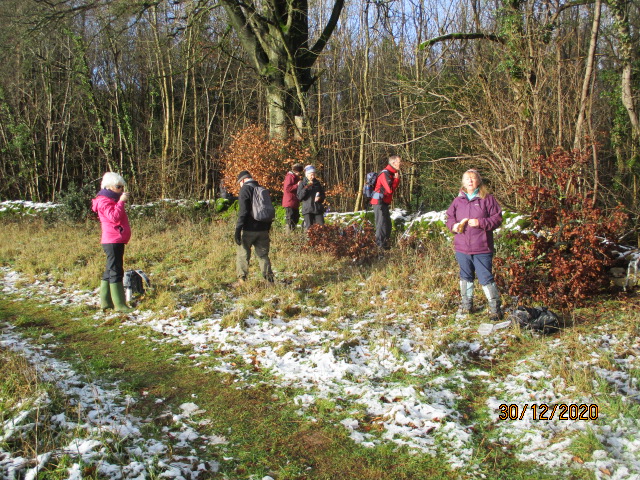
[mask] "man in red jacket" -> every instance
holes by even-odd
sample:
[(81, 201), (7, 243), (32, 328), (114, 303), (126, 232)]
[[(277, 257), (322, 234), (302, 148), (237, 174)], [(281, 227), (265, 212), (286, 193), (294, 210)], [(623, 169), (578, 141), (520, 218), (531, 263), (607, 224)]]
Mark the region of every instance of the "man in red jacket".
[(389, 242), (391, 234), (392, 226), (389, 208), (393, 198), (393, 194), (397, 188), (400, 182), (399, 173), (401, 162), (401, 157), (397, 155), (391, 155), (388, 160), (388, 164), (380, 173), (377, 178), (371, 203), (373, 206), (376, 229), (376, 242), (379, 247), (386, 250), (390, 248)]
[(303, 166), (297, 162), (285, 176), (283, 184), (283, 194), (282, 205), (285, 209), (286, 215), (286, 222), (285, 224), (287, 231), (295, 231), (300, 218), (299, 206), (300, 202), (297, 196), (297, 191), (298, 185), (302, 176)]

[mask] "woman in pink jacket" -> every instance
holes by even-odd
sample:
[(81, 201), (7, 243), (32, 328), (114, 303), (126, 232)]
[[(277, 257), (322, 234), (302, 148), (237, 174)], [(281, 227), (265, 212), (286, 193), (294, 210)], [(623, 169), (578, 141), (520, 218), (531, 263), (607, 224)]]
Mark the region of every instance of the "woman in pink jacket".
[(124, 249), (131, 236), (131, 230), (125, 209), (125, 205), (129, 198), (129, 193), (124, 191), (125, 181), (119, 174), (112, 172), (106, 172), (103, 177), (100, 190), (92, 202), (92, 210), (97, 213), (101, 223), (102, 232), (101, 243), (107, 258), (105, 270), (102, 277), (100, 292), (101, 309), (114, 308), (118, 311), (128, 312), (133, 310), (127, 307), (123, 283), (124, 271), (123, 265)]

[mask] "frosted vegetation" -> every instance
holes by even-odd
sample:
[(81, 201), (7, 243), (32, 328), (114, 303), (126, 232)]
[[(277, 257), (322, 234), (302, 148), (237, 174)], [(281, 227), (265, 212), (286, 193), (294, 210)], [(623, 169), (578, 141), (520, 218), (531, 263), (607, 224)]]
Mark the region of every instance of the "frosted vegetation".
[[(547, 337), (510, 327), (480, 336), (478, 326), (487, 321), (482, 311), (464, 319), (454, 319), (450, 288), (437, 279), (421, 290), (418, 277), (431, 275), (424, 268), (407, 274), (410, 281), (401, 291), (393, 281), (380, 282), (381, 269), (394, 268), (381, 263), (346, 281), (337, 273), (338, 286), (319, 280), (315, 283), (303, 272), (277, 270), (278, 285), (270, 290), (257, 282), (240, 291), (221, 284), (211, 292), (183, 295), (173, 304), (152, 303), (155, 293), (136, 301), (136, 312), (126, 315), (98, 312), (97, 291), (52, 278), (47, 272), (28, 274), (5, 265), (0, 272), (0, 287), (8, 302), (28, 301), (69, 312), (69, 322), (86, 322), (108, 333), (136, 331), (136, 343), (182, 347), (167, 362), (197, 367), (233, 378), (232, 389), (273, 388), (293, 404), (300, 422), (331, 424), (352, 442), (373, 452), (393, 445), (407, 455), (425, 455), (446, 461), (449, 477), (498, 478), (501, 474), (486, 459), (486, 444), (515, 464), (525, 464), (533, 477), (552, 476), (584, 478), (640, 479), (640, 383), (640, 340), (629, 316), (622, 311), (599, 321), (603, 311), (587, 309), (571, 315), (566, 329)], [(60, 478), (81, 478), (89, 465), (102, 478), (250, 478), (278, 478), (273, 472), (229, 473), (240, 455), (223, 431), (210, 431), (208, 419), (221, 413), (200, 408), (196, 391), (191, 402), (173, 404), (144, 392), (138, 394), (158, 406), (152, 419), (129, 414), (129, 407), (142, 399), (120, 390), (117, 383), (79, 373), (77, 364), (60, 359), (62, 348), (51, 335), (26, 336), (10, 323), (2, 322), (1, 351), (18, 354), (35, 369), (43, 385), (49, 384), (72, 408), (61, 408), (46, 388), (36, 389), (31, 398), (3, 409), (0, 443), (0, 469), (7, 478), (38, 478), (38, 471), (56, 466)], [(405, 231), (436, 233), (446, 245), (442, 211), (411, 215), (395, 210), (394, 222)], [(21, 438), (44, 425), (62, 439), (58, 444), (28, 459), (12, 450)], [(32, 213), (49, 210), (52, 205), (16, 203), (3, 207)], [(361, 222), (365, 212), (330, 215), (332, 222)], [(507, 213), (503, 229), (523, 229), (524, 218)], [(160, 432), (149, 428), (159, 416), (168, 419)], [(199, 299), (206, 295), (211, 308), (203, 309)], [(83, 319), (73, 312), (88, 306)], [(323, 271), (344, 266), (322, 264)], [(153, 282), (164, 282), (149, 269)]]

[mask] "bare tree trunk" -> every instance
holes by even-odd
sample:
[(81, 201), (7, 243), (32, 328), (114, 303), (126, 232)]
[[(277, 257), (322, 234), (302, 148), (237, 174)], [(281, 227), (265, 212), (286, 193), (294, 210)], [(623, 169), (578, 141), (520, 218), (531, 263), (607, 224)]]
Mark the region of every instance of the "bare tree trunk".
[(153, 7), (153, 17), (151, 24), (154, 32), (156, 64), (158, 78), (158, 82), (160, 89), (163, 112), (162, 137), (162, 144), (159, 173), (160, 193), (164, 199), (168, 193), (168, 181), (170, 174), (169, 155), (171, 143), (171, 128), (173, 108), (172, 107), (170, 81), (167, 69), (165, 65), (164, 53), (159, 31), (158, 6)]
[(286, 94), (283, 87), (269, 83), (266, 88), (266, 98), (268, 107), (269, 121), (269, 132), (270, 138), (277, 139), (287, 139), (287, 119), (285, 105), (286, 101), (285, 96)]
[(598, 39), (598, 35), (600, 23), (601, 10), (602, 0), (596, 0), (593, 18), (589, 51), (587, 61), (581, 94), (580, 104), (580, 108), (576, 124), (574, 140), (574, 150), (580, 150), (582, 143), (585, 115), (590, 94), (590, 86), (594, 67), (595, 55)]
[(372, 106), (372, 102), (370, 92), (369, 77), (370, 63), (369, 59), (371, 47), (369, 24), (368, 20), (369, 8), (369, 2), (367, 2), (363, 13), (365, 42), (363, 71), (362, 80), (360, 101), (359, 102), (361, 115), (359, 129), (358, 162), (358, 189), (356, 199), (354, 205), (354, 212), (363, 207), (363, 191), (365, 179), (366, 159), (366, 140)]
[(638, 143), (640, 140), (640, 122), (638, 112), (635, 104), (632, 83), (632, 72), (633, 62), (637, 53), (637, 46), (632, 45), (632, 38), (630, 28), (628, 10), (629, 0), (609, 0), (609, 4), (612, 9), (616, 19), (615, 26), (617, 27), (618, 37), (620, 44), (620, 54), (623, 66), (621, 78), (622, 93), (621, 100), (629, 116), (633, 131), (633, 135), (636, 151), (638, 153)]
[(557, 106), (557, 145), (563, 145), (564, 130), (563, 126), (564, 120), (564, 104), (563, 97), (562, 70), (562, 48), (559, 41), (556, 45), (556, 69), (557, 73), (556, 84)]

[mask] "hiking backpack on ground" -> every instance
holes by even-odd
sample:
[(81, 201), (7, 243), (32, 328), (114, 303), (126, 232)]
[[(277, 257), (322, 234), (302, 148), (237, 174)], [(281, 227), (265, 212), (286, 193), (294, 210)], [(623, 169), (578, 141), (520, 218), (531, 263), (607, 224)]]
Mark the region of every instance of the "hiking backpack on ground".
[(379, 200), (383, 198), (383, 194), (375, 191), (375, 188), (378, 176), (383, 172), (388, 172), (386, 169), (379, 173), (377, 172), (370, 172), (366, 174), (365, 180), (365, 184), (363, 188), (363, 196), (371, 200), (371, 199), (375, 199)]
[(558, 317), (555, 313), (548, 310), (547, 307), (530, 307), (518, 306), (510, 315), (508, 318), (519, 324), (521, 328), (527, 329), (544, 333), (552, 333), (556, 331), (560, 328), (560, 322)]
[(125, 293), (126, 301), (129, 302), (133, 296), (133, 294), (144, 294), (145, 290), (145, 286), (150, 288), (150, 281), (146, 274), (141, 270), (127, 270), (124, 275), (123, 280), (123, 285), (125, 289)]
[(267, 222), (272, 222), (275, 218), (275, 209), (270, 197), (269, 190), (259, 185), (254, 188), (252, 199), (252, 216), (256, 221)]

